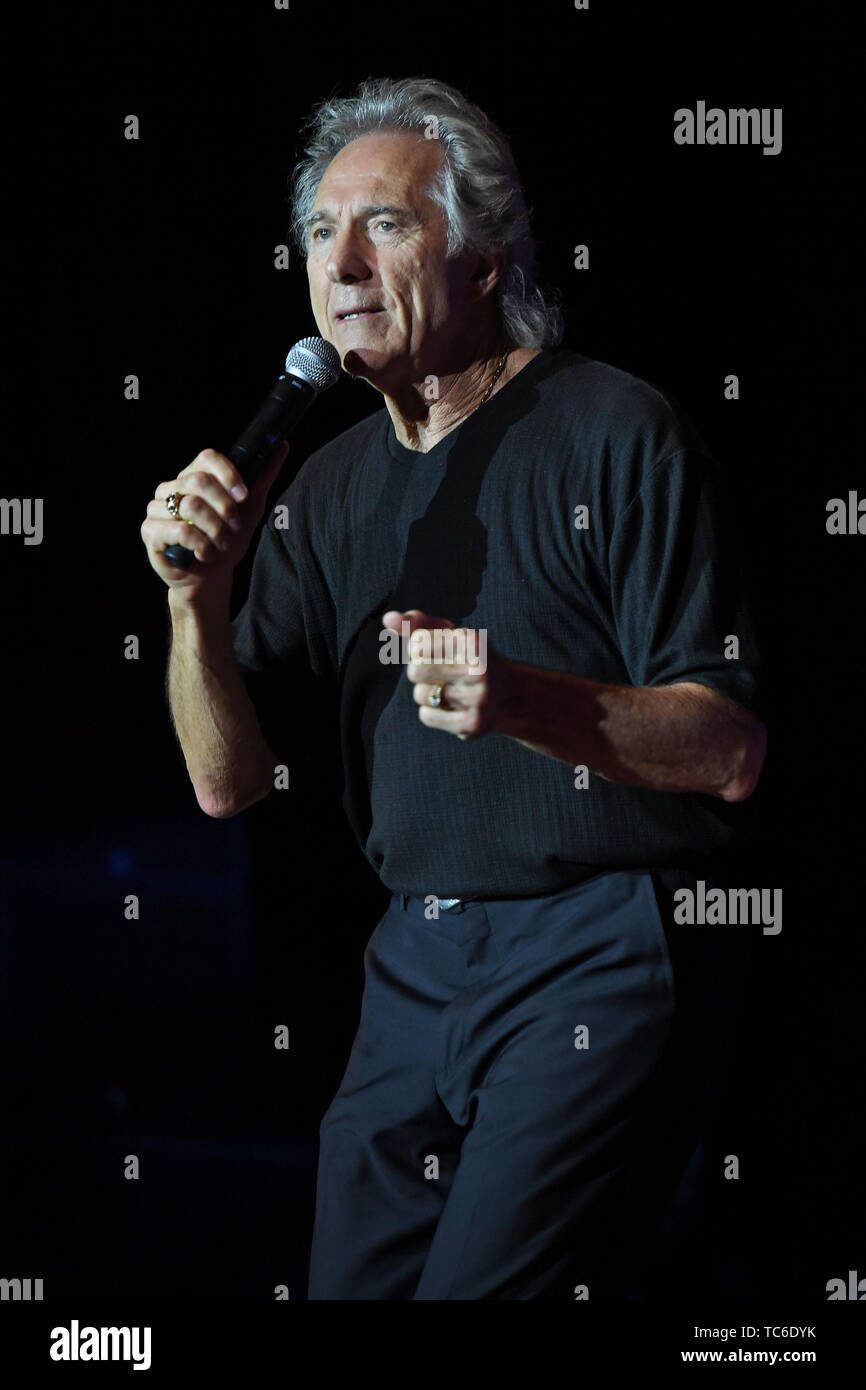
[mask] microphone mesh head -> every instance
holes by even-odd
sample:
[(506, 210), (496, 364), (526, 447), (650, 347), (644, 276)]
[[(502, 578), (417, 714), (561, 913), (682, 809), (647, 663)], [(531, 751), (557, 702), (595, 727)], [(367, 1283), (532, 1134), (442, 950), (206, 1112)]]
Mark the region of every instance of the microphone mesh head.
[(316, 391), (326, 390), (336, 383), (341, 370), (341, 359), (335, 347), (320, 337), (312, 336), (298, 341), (291, 349), (285, 361), (285, 372), (300, 377), (313, 386)]

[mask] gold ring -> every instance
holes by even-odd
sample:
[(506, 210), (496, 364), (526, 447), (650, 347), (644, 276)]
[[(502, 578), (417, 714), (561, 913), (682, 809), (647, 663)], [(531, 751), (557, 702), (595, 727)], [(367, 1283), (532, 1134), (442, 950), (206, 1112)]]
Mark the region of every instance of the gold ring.
[(187, 519), (180, 516), (179, 509), (181, 500), (185, 494), (173, 492), (166, 497), (166, 506), (169, 513), (173, 518), (183, 520), (189, 525), (194, 525), (195, 523)]

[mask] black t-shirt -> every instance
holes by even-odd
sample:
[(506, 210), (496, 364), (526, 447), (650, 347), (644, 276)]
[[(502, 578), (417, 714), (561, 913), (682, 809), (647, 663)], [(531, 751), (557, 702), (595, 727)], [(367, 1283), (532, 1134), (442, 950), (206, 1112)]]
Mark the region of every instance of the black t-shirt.
[(346, 812), (360, 845), (390, 891), (444, 897), (529, 897), (555, 892), (607, 869), (708, 863), (740, 842), (745, 807), (706, 795), (662, 792), (615, 784), (589, 772), (588, 787), (576, 787), (575, 768), (494, 733), (468, 742), (421, 724), (404, 666), (380, 661), (383, 612), (414, 608), (487, 633), (488, 644), (510, 659), (618, 685), (661, 686), (680, 681), (700, 681), (765, 719), (759, 663), (738, 565), (735, 525), (717, 465), (668, 400), (652, 386), (620, 370), (565, 349), (546, 349), (425, 455), (401, 446), (384, 408), (310, 455), (271, 512), (254, 559), (248, 599), (233, 621), (233, 647), (243, 673), (276, 670), (300, 661), (338, 682)]

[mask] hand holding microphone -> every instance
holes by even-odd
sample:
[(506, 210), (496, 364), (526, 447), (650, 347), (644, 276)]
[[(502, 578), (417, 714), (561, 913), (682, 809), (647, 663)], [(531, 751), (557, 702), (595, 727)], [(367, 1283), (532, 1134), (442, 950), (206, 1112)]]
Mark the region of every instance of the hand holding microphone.
[(267, 496), (288, 452), (287, 437), (319, 392), (335, 384), (340, 372), (340, 358), (335, 348), (320, 337), (300, 340), (287, 356), (284, 372), (247, 428), (226, 455), (206, 448), (173, 480), (158, 485), (140, 530), (152, 567), (172, 589), (183, 589), (188, 596), (221, 576), (229, 576), (244, 555), (262, 515)]

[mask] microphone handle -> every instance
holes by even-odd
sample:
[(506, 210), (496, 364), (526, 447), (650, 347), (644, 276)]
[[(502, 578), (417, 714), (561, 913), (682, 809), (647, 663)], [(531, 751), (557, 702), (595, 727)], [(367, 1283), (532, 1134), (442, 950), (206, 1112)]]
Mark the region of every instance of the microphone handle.
[[(311, 384), (290, 373), (279, 378), (252, 421), (227, 453), (227, 457), (234, 463), (246, 483), (252, 487), (275, 450), (288, 435), (314, 399), (316, 392)], [(188, 569), (195, 558), (194, 552), (179, 544), (172, 544), (162, 553), (175, 568)]]

